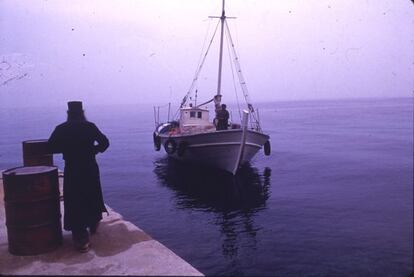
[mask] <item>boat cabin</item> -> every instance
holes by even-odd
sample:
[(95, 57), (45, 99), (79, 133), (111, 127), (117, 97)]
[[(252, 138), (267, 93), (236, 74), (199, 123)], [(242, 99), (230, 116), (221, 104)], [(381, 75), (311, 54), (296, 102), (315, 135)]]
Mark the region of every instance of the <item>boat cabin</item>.
[(180, 129), (182, 132), (191, 131), (195, 131), (197, 132), (210, 130), (215, 128), (214, 124), (209, 121), (209, 110), (196, 107), (185, 107), (180, 109)]

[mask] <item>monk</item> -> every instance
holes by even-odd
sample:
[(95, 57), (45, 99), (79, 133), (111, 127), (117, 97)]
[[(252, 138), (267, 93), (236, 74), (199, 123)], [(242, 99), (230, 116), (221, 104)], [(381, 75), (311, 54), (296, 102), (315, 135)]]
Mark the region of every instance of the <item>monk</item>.
[(103, 198), (100, 180), (99, 168), (95, 158), (96, 155), (105, 151), (109, 146), (109, 141), (105, 135), (101, 132), (95, 124), (86, 120), (82, 106), (82, 102), (78, 101), (68, 102), (67, 121), (57, 126), (51, 135), (48, 141), (51, 149), (53, 153), (62, 153), (65, 163), (63, 192), (64, 190), (64, 229), (72, 232), (72, 237), (76, 249), (83, 253), (89, 251), (90, 247), (89, 233), (94, 234), (98, 227), (103, 212), (107, 212)]

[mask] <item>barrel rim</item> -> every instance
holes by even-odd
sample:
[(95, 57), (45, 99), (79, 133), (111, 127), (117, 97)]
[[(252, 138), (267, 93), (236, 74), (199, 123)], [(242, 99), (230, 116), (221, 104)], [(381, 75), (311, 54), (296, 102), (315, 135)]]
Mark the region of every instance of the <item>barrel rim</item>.
[[(50, 173), (56, 170), (57, 172), (58, 168), (57, 166), (18, 166), (20, 167), (16, 167), (5, 170), (2, 173), (3, 176), (15, 176), (13, 175), (20, 176), (26, 176), (42, 174)], [(28, 169), (29, 172), (25, 173), (26, 172), (16, 173), (11, 173), (15, 170), (24, 168)], [(39, 168), (44, 168), (44, 170), (40, 172), (36, 172), (35, 170)]]
[(30, 143), (47, 143), (48, 141), (48, 139), (33, 139), (29, 140), (26, 140), (22, 142), (23, 144)]

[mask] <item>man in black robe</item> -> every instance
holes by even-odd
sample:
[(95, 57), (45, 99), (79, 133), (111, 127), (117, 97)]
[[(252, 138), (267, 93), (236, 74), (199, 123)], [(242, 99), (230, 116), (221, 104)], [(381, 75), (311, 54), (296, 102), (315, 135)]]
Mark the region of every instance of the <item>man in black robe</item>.
[(76, 248), (82, 252), (86, 252), (90, 249), (88, 227), (91, 234), (95, 233), (99, 223), (102, 218), (102, 213), (107, 211), (104, 204), (100, 181), (99, 169), (95, 157), (96, 154), (104, 152), (109, 146), (109, 142), (106, 136), (99, 130), (95, 124), (86, 120), (82, 106), (82, 102), (78, 101), (72, 101), (68, 103), (67, 121), (57, 126), (49, 138), (49, 144), (53, 153), (63, 153), (63, 159), (65, 160), (64, 177), (64, 229), (72, 232), (72, 237)]

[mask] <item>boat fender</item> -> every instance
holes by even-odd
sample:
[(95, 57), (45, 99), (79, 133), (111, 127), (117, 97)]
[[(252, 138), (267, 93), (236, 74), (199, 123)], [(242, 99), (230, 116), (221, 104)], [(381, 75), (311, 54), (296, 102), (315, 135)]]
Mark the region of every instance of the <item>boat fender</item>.
[(175, 153), (177, 146), (176, 142), (174, 140), (170, 139), (169, 139), (164, 143), (164, 147), (167, 154), (171, 154)]
[(177, 151), (178, 156), (180, 156), (180, 157), (184, 155), (188, 146), (188, 142), (184, 141), (183, 141), (179, 143)]
[(264, 145), (264, 152), (266, 156), (269, 156), (271, 152), (271, 147), (269, 139)]
[(156, 151), (159, 151), (161, 147), (161, 140), (160, 136), (158, 136), (154, 131), (153, 136), (154, 147)]

